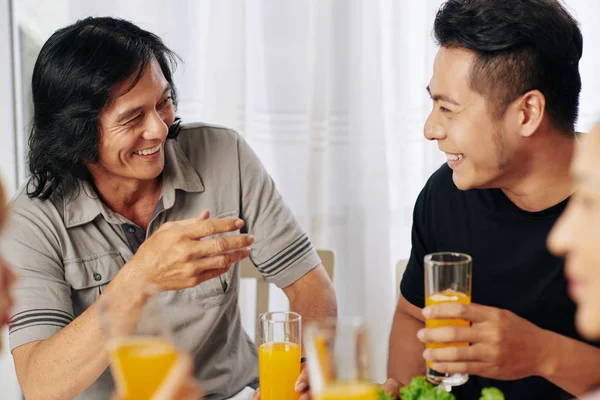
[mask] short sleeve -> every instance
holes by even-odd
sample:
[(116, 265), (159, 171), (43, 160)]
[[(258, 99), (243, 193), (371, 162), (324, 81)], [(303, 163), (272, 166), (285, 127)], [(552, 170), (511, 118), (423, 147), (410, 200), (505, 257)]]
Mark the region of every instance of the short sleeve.
[(58, 240), (52, 233), (51, 224), (36, 215), (27, 215), (17, 212), (13, 212), (6, 231), (2, 239), (2, 251), (8, 263), (15, 271), (17, 278), (13, 292), (15, 303), (11, 311), (9, 326), (9, 341), (11, 350), (29, 342), (48, 339), (73, 320), (73, 312), (70, 285), (66, 282), (60, 256)]
[(412, 304), (420, 308), (424, 307), (424, 256), (430, 252), (427, 248), (425, 235), (426, 229), (426, 221), (425, 221), (427, 205), (427, 185), (419, 195), (415, 205), (413, 216), (412, 237), (412, 246), (409, 260), (400, 285), (400, 289), (403, 297)]
[(270, 176), (254, 152), (242, 137), (238, 137), (238, 147), (241, 187), (241, 213), (246, 225), (247, 231), (255, 237), (250, 258), (266, 280), (275, 284), (281, 288), (288, 286), (319, 265), (321, 262), (309, 238), (283, 200)]

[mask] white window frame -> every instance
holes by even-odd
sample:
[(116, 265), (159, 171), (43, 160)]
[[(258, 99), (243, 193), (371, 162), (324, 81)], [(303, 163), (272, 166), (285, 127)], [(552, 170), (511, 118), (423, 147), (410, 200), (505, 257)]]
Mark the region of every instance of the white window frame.
[(12, 0), (0, 0), (0, 60), (7, 60), (0, 65), (0, 102), (3, 106), (0, 109), (0, 120), (3, 124), (3, 131), (0, 135), (0, 174), (10, 196), (16, 189), (18, 184), (17, 147), (17, 129), (16, 124), (18, 119), (15, 108), (16, 104), (15, 100), (16, 88), (15, 84), (14, 65), (15, 58), (14, 49), (12, 15)]
[[(0, 105), (0, 120), (3, 124), (2, 130), (0, 134), (0, 175), (9, 195), (12, 196), (16, 190), (18, 182), (16, 122), (18, 118), (15, 112), (15, 95), (16, 91), (14, 71), (14, 60), (15, 60), (13, 43), (12, 0), (0, 0), (0, 60), (4, 60), (0, 65)], [(2, 339), (2, 348), (0, 352), (0, 386), (3, 399), (12, 400), (18, 400), (23, 399), (15, 373), (13, 361), (8, 348), (8, 335), (6, 327), (0, 331)]]

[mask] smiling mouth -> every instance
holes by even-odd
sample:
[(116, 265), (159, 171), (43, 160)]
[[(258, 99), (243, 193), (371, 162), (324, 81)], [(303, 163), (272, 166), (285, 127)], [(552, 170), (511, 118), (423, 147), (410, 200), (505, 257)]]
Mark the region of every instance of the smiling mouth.
[(463, 159), (464, 157), (464, 155), (463, 154), (459, 154), (445, 153), (446, 156), (448, 161), (459, 161)]
[(139, 155), (143, 156), (155, 154), (157, 152), (161, 149), (162, 144), (160, 144), (152, 148), (139, 150), (134, 151), (133, 153)]

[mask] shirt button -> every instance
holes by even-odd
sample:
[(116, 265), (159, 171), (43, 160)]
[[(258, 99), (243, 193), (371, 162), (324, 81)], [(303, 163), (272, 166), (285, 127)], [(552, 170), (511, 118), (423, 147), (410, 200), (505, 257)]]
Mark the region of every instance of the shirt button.
[(132, 226), (128, 226), (127, 231), (130, 234), (134, 234), (136, 232), (136, 228)]
[(102, 278), (101, 274), (97, 273), (95, 273), (94, 272), (93, 277), (95, 281), (100, 281)]

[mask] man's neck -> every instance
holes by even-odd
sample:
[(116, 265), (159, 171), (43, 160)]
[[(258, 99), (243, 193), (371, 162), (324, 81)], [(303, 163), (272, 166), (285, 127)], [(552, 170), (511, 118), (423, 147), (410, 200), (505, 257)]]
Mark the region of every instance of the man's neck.
[(146, 229), (153, 211), (159, 199), (162, 192), (162, 180), (160, 176), (154, 179), (147, 181), (122, 181), (103, 179), (95, 181), (97, 192), (103, 202), (107, 206), (113, 211), (127, 218), (141, 227)]
[(518, 157), (526, 162), (516, 163), (512, 168), (512, 174), (514, 178), (508, 180), (501, 188), (505, 195), (518, 207), (526, 211), (535, 212), (547, 209), (565, 200), (573, 193), (574, 189), (569, 172), (576, 140), (563, 134), (554, 132), (531, 140), (538, 140)]

